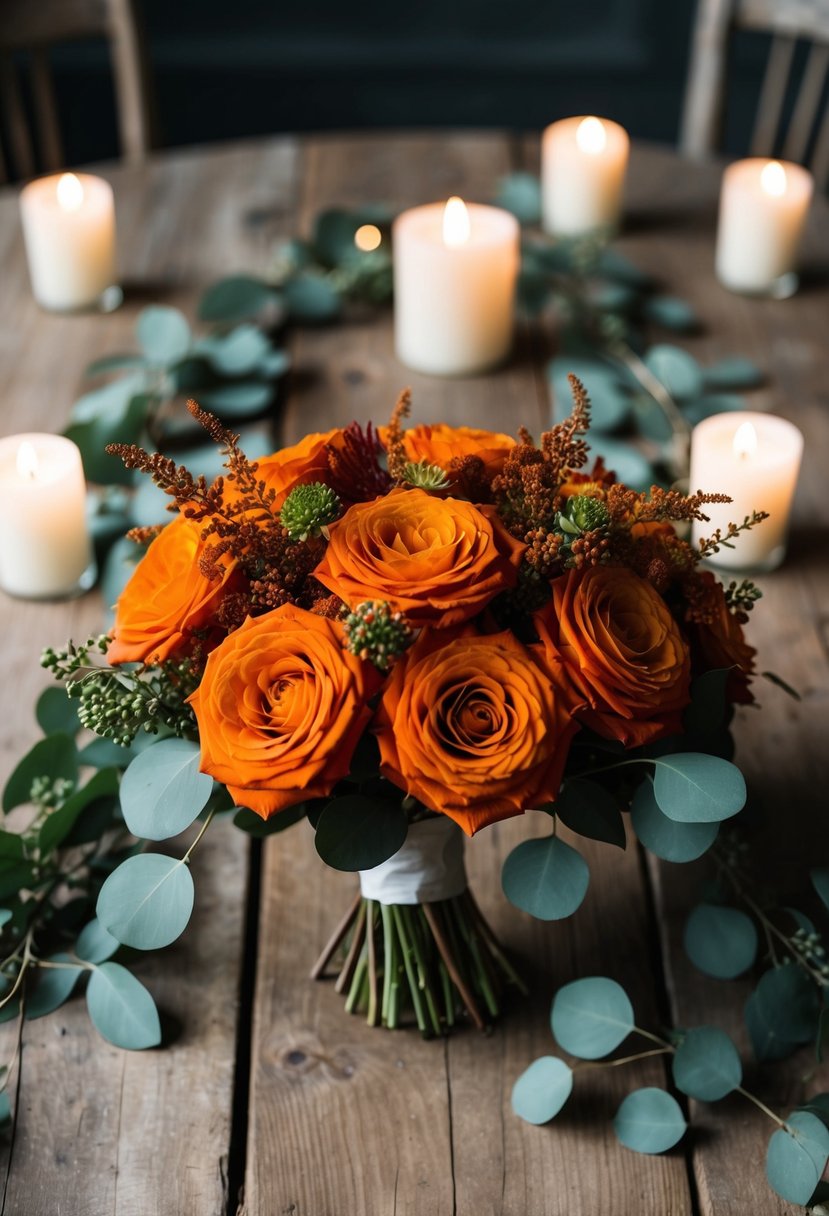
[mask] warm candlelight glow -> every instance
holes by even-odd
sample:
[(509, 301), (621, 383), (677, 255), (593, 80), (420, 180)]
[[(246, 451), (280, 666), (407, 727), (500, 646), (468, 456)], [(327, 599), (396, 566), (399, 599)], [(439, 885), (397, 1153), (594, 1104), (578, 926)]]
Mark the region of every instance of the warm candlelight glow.
[(16, 465), (18, 474), (22, 479), (34, 481), (37, 479), (38, 467), (38, 457), (34, 447), (29, 441), (23, 441), (18, 448), (16, 459)]
[(604, 151), (607, 143), (607, 133), (601, 119), (591, 116), (584, 118), (576, 130), (576, 141), (580, 150), (591, 155), (597, 155)]
[(783, 165), (776, 161), (771, 161), (761, 170), (760, 180), (763, 190), (770, 196), (779, 197), (785, 194), (787, 186), (787, 176)]
[(382, 235), (378, 227), (372, 224), (366, 224), (359, 227), (356, 231), (354, 237), (354, 243), (358, 250), (365, 252), (369, 252), (378, 248), (382, 241)]
[(59, 179), (56, 190), (58, 203), (61, 209), (66, 212), (77, 212), (83, 203), (84, 193), (83, 187), (78, 177), (72, 173), (65, 173)]
[(445, 245), (449, 247), (457, 247), (467, 243), (470, 236), (470, 225), (469, 214), (466, 206), (461, 198), (454, 196), (447, 201), (443, 218), (443, 240)]
[(747, 421), (740, 425), (734, 435), (733, 442), (734, 454), (741, 459), (746, 459), (756, 453), (758, 442), (756, 429), (751, 422)]

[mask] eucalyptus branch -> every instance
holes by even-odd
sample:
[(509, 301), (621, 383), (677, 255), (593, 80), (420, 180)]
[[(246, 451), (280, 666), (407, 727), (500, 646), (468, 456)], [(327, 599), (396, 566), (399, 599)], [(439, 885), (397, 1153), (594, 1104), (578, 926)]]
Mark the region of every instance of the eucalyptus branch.
[(216, 811), (214, 807), (206, 817), (198, 833), (187, 850), (181, 861), (185, 864), (189, 864), (189, 860), (192, 853), (198, 845), (214, 818)]
[(626, 342), (620, 340), (611, 345), (611, 351), (628, 369), (642, 387), (664, 412), (671, 426), (673, 434), (673, 454), (674, 470), (678, 479), (687, 477), (690, 465), (690, 452), (691, 426), (663, 384), (651, 371), (646, 364)]

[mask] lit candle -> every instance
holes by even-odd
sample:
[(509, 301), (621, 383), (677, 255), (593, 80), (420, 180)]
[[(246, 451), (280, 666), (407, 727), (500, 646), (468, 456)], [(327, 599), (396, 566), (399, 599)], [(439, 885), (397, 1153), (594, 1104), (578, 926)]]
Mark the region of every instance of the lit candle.
[(740, 524), (755, 511), (766, 511), (770, 517), (734, 539), (732, 548), (723, 547), (709, 559), (711, 564), (724, 569), (766, 571), (776, 568), (784, 558), (788, 527), (803, 447), (803, 435), (793, 424), (781, 418), (757, 412), (733, 412), (711, 416), (693, 429), (691, 448), (690, 491), (728, 494), (733, 501), (727, 504), (712, 504), (703, 508), (711, 522), (694, 522), (693, 541), (711, 535), (718, 527), (725, 533), (729, 522)]
[(60, 598), (88, 589), (94, 579), (94, 562), (86, 518), (86, 490), (80, 452), (76, 445), (64, 437), (46, 434), (30, 433), (0, 439), (0, 586), (11, 595), (31, 599)]
[(783, 298), (793, 293), (797, 286), (796, 265), (798, 248), (813, 190), (813, 178), (807, 170), (796, 164), (752, 158), (734, 163), (726, 169), (722, 181), (716, 253), (716, 273), (721, 283), (731, 291)]
[(43, 309), (61, 312), (112, 306), (112, 290), (117, 281), (115, 263), (115, 225), (113, 193), (110, 184), (100, 178), (87, 174), (66, 173), (34, 180), (22, 189), (20, 196), (21, 217), (33, 294)]
[(609, 120), (587, 116), (564, 119), (547, 127), (542, 136), (542, 182), (543, 226), (548, 233), (559, 236), (571, 236), (598, 230), (612, 231), (618, 226), (629, 151), (629, 137), (623, 127)]
[(431, 204), (405, 211), (394, 221), (393, 238), (396, 352), (401, 361), (414, 370), (439, 375), (478, 373), (503, 361), (512, 344), (515, 285), (519, 266), (519, 225), (514, 216), (501, 209), (451, 198), (446, 204)]

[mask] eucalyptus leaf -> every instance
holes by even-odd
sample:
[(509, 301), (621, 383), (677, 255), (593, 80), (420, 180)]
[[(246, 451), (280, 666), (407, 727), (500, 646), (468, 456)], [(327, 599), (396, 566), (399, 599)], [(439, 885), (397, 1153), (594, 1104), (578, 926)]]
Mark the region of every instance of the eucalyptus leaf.
[(614, 1119), (614, 1129), (622, 1144), (635, 1151), (647, 1154), (656, 1154), (664, 1152), (676, 1145), (685, 1133), (687, 1125), (677, 1101), (664, 1090), (654, 1087), (646, 1087), (634, 1091), (623, 1100)]
[(826, 908), (829, 909), (829, 868), (814, 868), (809, 871), (812, 885)]
[(314, 223), (313, 244), (315, 252), (320, 262), (330, 268), (335, 268), (356, 258), (358, 254), (353, 238), (362, 221), (353, 213), (340, 209), (328, 209), (319, 213)]
[(748, 389), (761, 385), (765, 378), (763, 370), (750, 360), (741, 356), (727, 356), (703, 370), (704, 388), (713, 390)]
[(747, 971), (755, 961), (758, 945), (757, 929), (752, 919), (740, 909), (713, 904), (702, 903), (692, 910), (686, 922), (684, 933), (684, 947), (692, 963), (703, 973), (718, 979), (731, 979)]
[(128, 747), (123, 746), (111, 740), (103, 738), (95, 738), (78, 751), (79, 764), (100, 768), (110, 767), (125, 768), (131, 761), (135, 753)]
[(126, 536), (113, 545), (108, 554), (103, 569), (100, 582), (100, 591), (104, 605), (113, 609), (143, 554), (143, 550)]
[(746, 404), (743, 398), (734, 394), (705, 394), (683, 403), (683, 413), (689, 423), (695, 425), (707, 418), (716, 414), (740, 411), (745, 409)]
[(77, 710), (77, 702), (68, 697), (65, 686), (53, 686), (45, 689), (38, 698), (35, 711), (38, 724), (46, 735), (60, 733), (73, 737), (81, 730)]
[(99, 421), (119, 421), (124, 417), (131, 399), (142, 392), (145, 381), (144, 375), (132, 375), (118, 378), (84, 394), (73, 403), (70, 412), (71, 424), (84, 425)]
[(107, 931), (98, 919), (94, 919), (84, 926), (75, 943), (74, 952), (79, 959), (94, 964), (99, 964), (109, 959), (120, 947), (119, 941)]
[(615, 367), (600, 359), (563, 355), (553, 359), (549, 366), (548, 373), (552, 386), (555, 417), (563, 417), (569, 414), (572, 403), (572, 395), (567, 378), (569, 374), (574, 374), (586, 385), (591, 401), (591, 432), (613, 431), (624, 422), (630, 411), (630, 397), (626, 390), (622, 377)]
[(718, 1027), (704, 1026), (689, 1030), (673, 1055), (672, 1068), (674, 1083), (681, 1092), (700, 1101), (711, 1102), (720, 1100), (739, 1086), (742, 1080), (742, 1067), (738, 1051), (730, 1037)]
[(212, 777), (199, 771), (201, 756), (198, 744), (185, 739), (171, 738), (159, 741), (135, 758), (124, 773), (120, 789), (121, 808), (128, 829), (135, 835), (155, 842), (178, 835), (194, 821), (209, 799), (213, 786)]
[(69, 997), (83, 971), (81, 967), (73, 965), (69, 954), (57, 953), (47, 957), (44, 961), (65, 964), (66, 966), (39, 969), (38, 978), (26, 1000), (25, 1011), (27, 1019), (34, 1020), (51, 1013), (62, 1005)]
[(804, 1111), (796, 1111), (786, 1120), (788, 1129), (780, 1129), (773, 1134), (769, 1143), (766, 1160), (766, 1174), (770, 1184), (777, 1194), (790, 1202), (805, 1205), (809, 1203), (829, 1158), (829, 1131), (815, 1115)]
[(85, 376), (92, 377), (116, 371), (142, 369), (146, 367), (147, 361), (142, 355), (135, 353), (125, 353), (105, 356), (95, 360), (86, 367)]
[(574, 1056), (585, 1059), (599, 1059), (613, 1052), (634, 1029), (634, 1012), (627, 994), (620, 984), (608, 977), (588, 977), (571, 982), (558, 990), (552, 1005), (551, 1024), (556, 1039), (562, 1048)]
[(315, 844), (319, 857), (334, 869), (349, 871), (368, 870), (382, 863), (398, 851), (406, 839), (408, 828), (406, 813), (399, 802), (389, 799), (373, 799), (355, 793), (331, 800), (322, 812), (316, 827)]
[(797, 1047), (810, 1041), (815, 1034), (820, 1010), (820, 998), (816, 987), (807, 974), (795, 964), (789, 963), (772, 968), (763, 975), (745, 1004), (744, 1017), (756, 1058), (762, 1062), (784, 1059)]
[(107, 879), (101, 889), (97, 904), (97, 916), (104, 928), (123, 944), (144, 950), (158, 949), (170, 944), (184, 931), (191, 916), (194, 900), (194, 886), (189, 867), (180, 860), (159, 854), (143, 853), (126, 859)]
[(249, 319), (258, 315), (276, 295), (263, 279), (247, 275), (234, 275), (218, 281), (205, 291), (199, 303), (198, 314), (201, 320), (215, 322), (236, 322)]
[(106, 815), (111, 816), (113, 803), (118, 790), (119, 780), (118, 771), (113, 768), (99, 770), (82, 789), (76, 791), (58, 808), (49, 812), (43, 821), (38, 834), (38, 844), (42, 855), (46, 856), (65, 841), (83, 812), (99, 801), (106, 803)]
[(502, 887), (507, 898), (513, 905), (539, 919), (548, 921), (565, 918), (575, 912), (584, 899), (589, 883), (589, 867), (579, 852), (555, 836), (525, 840), (509, 854), (502, 868)]
[(14, 914), (12, 910), (7, 908), (0, 908), (0, 932), (8, 922), (12, 920)]
[(224, 335), (217, 335), (204, 340), (198, 346), (199, 351), (205, 354), (210, 363), (223, 374), (231, 376), (243, 375), (256, 370), (270, 350), (270, 342), (260, 329), (249, 323), (240, 325)]
[(157, 1010), (152, 997), (143, 984), (122, 965), (105, 961), (92, 972), (86, 992), (87, 1005), (91, 1020), (101, 1035), (116, 1046), (132, 1050), (139, 1050), (157, 1046), (161, 1041), (161, 1028)]
[(527, 1122), (536, 1125), (547, 1123), (560, 1112), (572, 1092), (573, 1084), (573, 1074), (569, 1066), (558, 1057), (544, 1056), (534, 1061), (516, 1081), (512, 1090), (511, 1103), (514, 1113)]
[(698, 318), (692, 306), (686, 301), (677, 297), (654, 295), (646, 299), (643, 308), (644, 314), (647, 320), (668, 329), (680, 332), (687, 332), (697, 328), (699, 323)]
[(325, 276), (308, 271), (285, 283), (283, 295), (286, 307), (289, 313), (295, 320), (309, 322), (321, 322), (331, 320), (340, 314), (341, 306), (340, 298)]
[(123, 409), (108, 412), (84, 422), (73, 421), (63, 433), (80, 448), (86, 480), (103, 485), (130, 485), (132, 478), (132, 472), (127, 470), (120, 459), (106, 452), (106, 445), (118, 442), (130, 444), (140, 442), (143, 436), (149, 405), (152, 399), (145, 394), (132, 391)]
[(498, 184), (495, 199), (497, 205), (512, 213), (522, 224), (537, 225), (541, 219), (541, 189), (539, 180), (533, 173), (519, 172), (501, 178)]
[(48, 736), (37, 743), (18, 764), (11, 774), (3, 793), (2, 808), (5, 813), (30, 801), (32, 783), (36, 778), (46, 777), (53, 781), (63, 779), (75, 785), (78, 778), (78, 755), (74, 741), (69, 735), (58, 733)]
[(260, 412), (272, 402), (274, 389), (271, 384), (256, 380), (240, 380), (203, 391), (200, 395), (200, 403), (203, 407), (216, 413), (221, 417), (229, 417), (246, 416)]
[(653, 375), (660, 381), (672, 398), (679, 401), (698, 397), (702, 388), (702, 371), (693, 356), (683, 349), (668, 344), (659, 344), (649, 348), (644, 357), (644, 362)]
[(280, 832), (306, 818), (307, 810), (305, 803), (301, 803), (264, 819), (249, 808), (242, 808), (237, 811), (233, 820), (234, 826), (245, 832), (252, 837), (261, 839)]
[(661, 811), (670, 818), (683, 823), (719, 822), (736, 814), (744, 807), (746, 799), (746, 785), (742, 774), (736, 766), (719, 757), (697, 752), (687, 752), (655, 758), (654, 794)]
[(565, 782), (556, 801), (549, 808), (567, 827), (585, 837), (605, 842), (624, 849), (627, 845), (624, 821), (616, 799), (610, 792), (596, 782), (580, 778), (572, 778)]
[(718, 823), (683, 823), (670, 819), (660, 810), (654, 795), (652, 781), (647, 779), (636, 789), (631, 806), (631, 823), (640, 842), (656, 856), (668, 862), (685, 863), (695, 860), (709, 849), (718, 835), (719, 827)]
[(167, 306), (151, 305), (139, 313), (136, 325), (136, 332), (139, 346), (145, 357), (153, 364), (164, 366), (175, 362), (185, 356), (191, 344), (191, 333), (189, 324), (185, 316), (177, 309)]
[(603, 456), (606, 467), (614, 472), (616, 479), (635, 489), (647, 489), (653, 483), (655, 475), (651, 463), (643, 453), (629, 443), (611, 439), (603, 435), (597, 435), (591, 442), (593, 456)]

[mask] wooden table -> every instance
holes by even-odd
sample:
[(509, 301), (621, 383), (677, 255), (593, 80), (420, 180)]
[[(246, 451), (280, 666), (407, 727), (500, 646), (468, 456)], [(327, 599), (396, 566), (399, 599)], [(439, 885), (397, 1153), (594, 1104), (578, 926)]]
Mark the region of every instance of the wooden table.
[[(694, 1129), (680, 1148), (660, 1158), (641, 1157), (618, 1145), (609, 1121), (627, 1091), (667, 1080), (661, 1059), (602, 1073), (551, 1127), (530, 1127), (511, 1115), (512, 1082), (535, 1056), (555, 1052), (547, 1017), (553, 989), (576, 976), (608, 973), (633, 993), (639, 1024), (720, 1022), (746, 1046), (739, 1013), (747, 986), (704, 979), (684, 962), (679, 939), (698, 867), (647, 866), (636, 848), (585, 847), (592, 873), (591, 891), (577, 917), (543, 926), (509, 907), (499, 892), (499, 866), (507, 850), (533, 826), (530, 816), (482, 832), (467, 853), (485, 911), (532, 974), (535, 992), (487, 1039), (465, 1030), (445, 1042), (422, 1042), (415, 1033), (374, 1030), (345, 1013), (330, 984), (309, 983), (308, 968), (353, 888), (353, 879), (324, 869), (303, 826), (257, 849), (225, 823), (211, 833), (196, 860), (197, 910), (181, 941), (137, 966), (174, 1028), (168, 1048), (134, 1055), (110, 1047), (91, 1029), (82, 1000), (24, 1028), (19, 1122), (5, 1161), (4, 1213), (13, 1216), (215, 1216), (239, 1210), (251, 1216), (560, 1216), (773, 1213), (786, 1211), (764, 1184), (762, 1164), (771, 1124), (737, 1096), (714, 1108), (693, 1106)], [(39, 313), (29, 293), (13, 192), (0, 196), (2, 432), (61, 428), (90, 358), (131, 347), (135, 314), (146, 301), (172, 301), (192, 314), (201, 287), (226, 272), (259, 268), (274, 239), (304, 231), (322, 206), (383, 199), (398, 207), (455, 193), (486, 201), (503, 172), (536, 165), (537, 143), (494, 134), (276, 139), (159, 156), (143, 169), (113, 168), (127, 303), (111, 316), (62, 318)], [(766, 595), (751, 626), (762, 662), (801, 689), (802, 703), (763, 686), (763, 713), (745, 712), (739, 722), (739, 757), (769, 815), (779, 884), (802, 882), (801, 859), (827, 860), (826, 834), (814, 797), (827, 773), (820, 717), (829, 696), (826, 459), (829, 454), (828, 291), (818, 278), (786, 303), (751, 301), (728, 294), (713, 281), (712, 256), (718, 170), (685, 164), (667, 151), (637, 147), (630, 171), (630, 223), (620, 248), (694, 305), (707, 327), (687, 345), (705, 361), (739, 352), (755, 359), (769, 374), (751, 402), (795, 418), (808, 438), (790, 561), (763, 582)], [(357, 418), (384, 421), (401, 385), (413, 384), (416, 421), (473, 422), (509, 431), (524, 423), (537, 433), (550, 417), (543, 368), (551, 337), (525, 335), (510, 366), (488, 377), (449, 381), (412, 375), (394, 360), (389, 323), (379, 318), (294, 335), (295, 370), (278, 423), (281, 440)], [(94, 594), (67, 606), (0, 602), (5, 661), (0, 697), (3, 777), (37, 736), (30, 708), (45, 680), (37, 665), (41, 646), (96, 629), (101, 603)], [(768, 1100), (786, 1109), (803, 1069), (791, 1063), (751, 1079)], [(819, 200), (810, 227), (806, 261), (814, 265), (829, 252), (829, 209)]]

